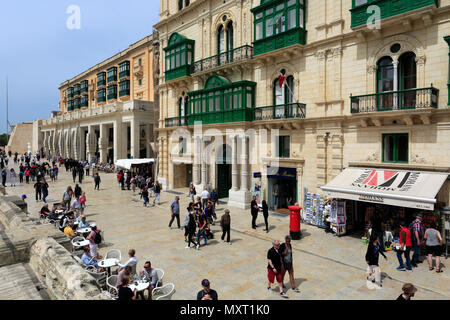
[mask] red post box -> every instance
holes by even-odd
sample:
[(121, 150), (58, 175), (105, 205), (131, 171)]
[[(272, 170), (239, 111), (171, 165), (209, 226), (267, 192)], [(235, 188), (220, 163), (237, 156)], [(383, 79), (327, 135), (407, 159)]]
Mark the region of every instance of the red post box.
[(290, 235), (293, 240), (299, 240), (301, 236), (300, 223), (300, 212), (302, 208), (299, 206), (289, 206), (290, 214)]

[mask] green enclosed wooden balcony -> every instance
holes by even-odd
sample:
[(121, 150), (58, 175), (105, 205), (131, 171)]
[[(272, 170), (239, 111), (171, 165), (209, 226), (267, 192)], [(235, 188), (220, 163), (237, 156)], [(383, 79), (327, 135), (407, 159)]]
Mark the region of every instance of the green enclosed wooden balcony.
[(254, 109), (254, 121), (274, 120), (281, 119), (291, 119), (298, 118), (302, 119), (306, 118), (306, 104), (298, 103), (292, 103), (288, 104), (262, 107), (258, 107)]
[(396, 91), (392, 91), (358, 96), (351, 96), (351, 114), (376, 112), (387, 111), (419, 109), (437, 108), (438, 104), (439, 90), (431, 86), (428, 88), (421, 88)]
[(371, 19), (374, 14), (373, 10), (367, 9), (371, 6), (376, 6), (380, 8), (381, 14), (381, 20), (411, 11), (430, 6), (435, 7), (439, 7), (439, 0), (352, 0), (351, 19), (351, 28), (355, 28), (367, 24)]
[(250, 10), (254, 16), (254, 34), (255, 40), (253, 43), (253, 55), (255, 56), (280, 49), (294, 45), (305, 45), (307, 33), (306, 30), (306, 9), (305, 0), (261, 0), (260, 5)]
[(203, 124), (208, 124), (227, 123), (238, 122), (253, 121), (253, 108), (241, 108), (239, 109), (235, 109), (220, 111), (206, 112), (208, 113), (193, 114), (189, 115), (188, 120), (188, 125), (195, 125), (196, 122), (200, 122)]
[(194, 67), (192, 73), (196, 73), (212, 69), (229, 64), (253, 58), (253, 47), (248, 45), (244, 45), (244, 46), (218, 54), (201, 60), (194, 63)]

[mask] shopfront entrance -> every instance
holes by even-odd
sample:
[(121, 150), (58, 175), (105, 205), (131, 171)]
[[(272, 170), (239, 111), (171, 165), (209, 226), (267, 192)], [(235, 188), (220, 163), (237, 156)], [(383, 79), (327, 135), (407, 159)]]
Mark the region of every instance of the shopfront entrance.
[(297, 171), (295, 168), (277, 167), (267, 167), (268, 189), (268, 205), (270, 209), (277, 211), (284, 211), (288, 210), (288, 207), (295, 204), (297, 201)]
[(230, 146), (223, 144), (222, 147), (217, 149), (216, 156), (216, 161), (217, 167), (216, 165), (217, 189), (219, 199), (228, 198), (229, 196), (229, 191), (232, 187), (232, 150)]

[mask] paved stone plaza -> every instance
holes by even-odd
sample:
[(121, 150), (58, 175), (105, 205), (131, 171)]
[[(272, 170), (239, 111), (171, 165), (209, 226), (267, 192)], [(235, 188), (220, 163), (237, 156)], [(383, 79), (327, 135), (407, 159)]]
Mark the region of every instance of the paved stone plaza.
[[(139, 261), (137, 270), (141, 270), (144, 262), (149, 259), (153, 266), (165, 270), (164, 283), (174, 282), (176, 291), (172, 299), (195, 299), (202, 279), (207, 277), (211, 282), (211, 287), (218, 291), (219, 299), (240, 300), (283, 299), (277, 294), (268, 294), (266, 287), (267, 283), (266, 254), (273, 239), (282, 240), (289, 230), (289, 218), (282, 216), (269, 216), (270, 231), (267, 235), (264, 231), (262, 214), (258, 219), (259, 228), (255, 231), (251, 227), (251, 212), (231, 208), (232, 246), (220, 242), (220, 228), (217, 223), (213, 228), (215, 239), (198, 251), (185, 249), (184, 231), (168, 228), (170, 203), (176, 195), (172, 192), (161, 192), (161, 206), (144, 208), (137, 191), (133, 196), (132, 191), (121, 191), (117, 184), (115, 175), (100, 173), (102, 181), (100, 191), (94, 191), (93, 177), (87, 177), (81, 186), (87, 197), (86, 215), (89, 222), (96, 222), (105, 235), (104, 243), (98, 251), (104, 256), (109, 249), (119, 249), (122, 253), (122, 262), (126, 261), (128, 249), (134, 248)], [(387, 252), (388, 262), (380, 256), (380, 264), (384, 277), (382, 290), (369, 289), (365, 273), (366, 266), (364, 257), (366, 248), (359, 238), (349, 236), (338, 238), (315, 227), (302, 225), (303, 238), (293, 242), (295, 279), (301, 293), (291, 291), (287, 275), (285, 282), (289, 298), (301, 300), (310, 299), (394, 299), (400, 294), (403, 283), (411, 282), (419, 288), (415, 299), (450, 299), (450, 277), (446, 258), (442, 259), (444, 272), (440, 274), (428, 271), (427, 262), (422, 263), (411, 273), (395, 271), (398, 262), (394, 252)], [(67, 185), (74, 186), (71, 175), (61, 168), (58, 181), (50, 183), (48, 203), (60, 201)], [(28, 209), (32, 217), (38, 217), (37, 213), (43, 204), (35, 202), (33, 184), (7, 188), (7, 194), (27, 194)], [(181, 224), (189, 200), (186, 196), (186, 190), (178, 190), (181, 198)], [(217, 212), (219, 219), (226, 205), (218, 205)]]

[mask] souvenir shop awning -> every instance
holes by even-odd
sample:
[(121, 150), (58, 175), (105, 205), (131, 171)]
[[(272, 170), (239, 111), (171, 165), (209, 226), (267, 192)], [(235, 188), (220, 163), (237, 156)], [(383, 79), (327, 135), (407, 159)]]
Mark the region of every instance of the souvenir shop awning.
[(326, 185), (321, 187), (327, 197), (359, 201), (405, 207), (427, 210), (433, 210), (436, 202), (435, 198), (448, 176), (448, 173), (442, 173), (415, 171), (399, 170), (391, 170), (368, 168), (360, 168), (350, 167), (341, 172), (338, 176)]
[(153, 159), (120, 159), (115, 162), (115, 165), (122, 168), (129, 169), (134, 165), (145, 164), (149, 163), (153, 163), (156, 161)]

